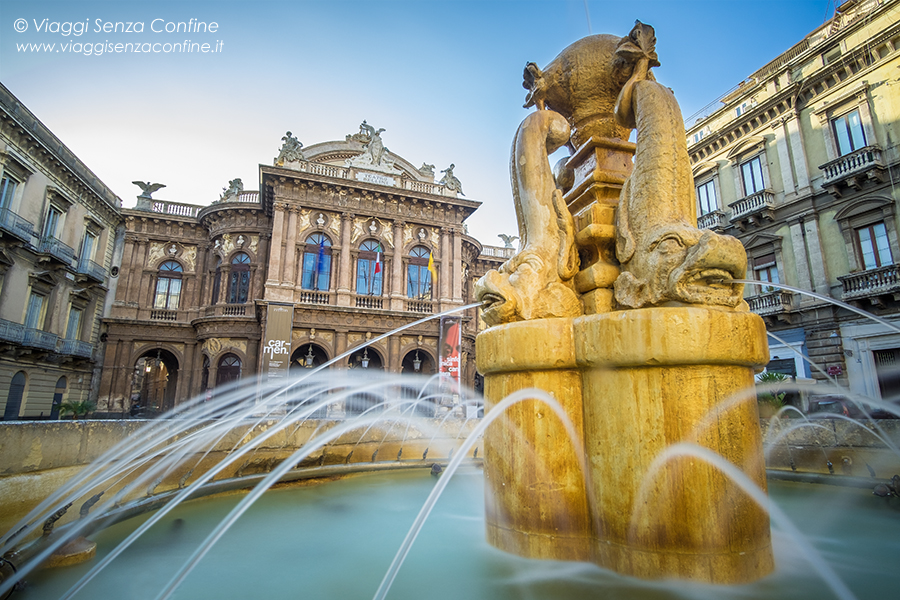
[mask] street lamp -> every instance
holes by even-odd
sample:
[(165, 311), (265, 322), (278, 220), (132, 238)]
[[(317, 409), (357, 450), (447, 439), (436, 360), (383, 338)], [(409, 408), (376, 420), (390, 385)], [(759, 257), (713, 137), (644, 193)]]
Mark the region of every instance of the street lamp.
[(308, 352), (305, 357), (305, 368), (313, 368), (314, 358), (315, 358), (313, 353), (311, 343), (308, 348)]
[(417, 349), (415, 357), (413, 361), (414, 370), (416, 373), (420, 372), (422, 362), (420, 358), (419, 357), (419, 353)]
[(367, 347), (364, 351), (364, 355), (361, 359), (361, 364), (362, 368), (368, 368), (369, 362), (369, 358), (367, 352)]

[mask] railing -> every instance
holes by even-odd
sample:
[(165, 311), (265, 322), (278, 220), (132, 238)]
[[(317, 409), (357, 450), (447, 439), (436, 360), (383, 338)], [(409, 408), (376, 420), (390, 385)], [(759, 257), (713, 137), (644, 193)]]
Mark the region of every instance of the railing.
[(838, 277), (843, 286), (842, 299), (849, 300), (862, 298), (900, 291), (900, 266), (896, 265), (887, 266)]
[(142, 210), (148, 210), (151, 212), (177, 216), (192, 217), (196, 217), (199, 212), (203, 207), (195, 205), (159, 200), (149, 200), (149, 207), (145, 208), (139, 202), (136, 208)]
[(323, 305), (327, 305), (330, 304), (330, 294), (326, 292), (311, 291), (305, 290), (300, 293), (300, 303)]
[(881, 148), (877, 146), (867, 146), (820, 166), (824, 174), (824, 184), (830, 184), (850, 176), (864, 172), (874, 167), (884, 168)]
[(439, 195), (443, 194), (444, 186), (437, 184), (425, 182), (421, 182), (412, 180), (406, 180), (404, 188), (413, 191)]
[(235, 201), (243, 203), (259, 203), (259, 191), (248, 191), (242, 193), (238, 195)]
[(0, 319), (0, 340), (20, 344), (24, 338), (25, 327), (21, 324), (12, 322), (4, 319)]
[(699, 229), (723, 229), (727, 224), (725, 215), (723, 211), (717, 209), (698, 217), (697, 225)]
[(314, 174), (337, 178), (345, 179), (349, 178), (349, 168), (326, 164), (306, 161), (300, 161), (302, 170)]
[(52, 236), (48, 236), (41, 239), (39, 251), (50, 255), (64, 263), (70, 266), (75, 257), (75, 253), (73, 249), (56, 238)]
[(762, 316), (787, 312), (791, 311), (792, 303), (792, 293), (777, 291), (774, 292), (748, 298), (747, 300), (750, 310), (755, 313)]
[(762, 80), (766, 78), (780, 69), (792, 60), (804, 52), (809, 48), (809, 38), (805, 38), (791, 48), (774, 59), (765, 65), (750, 76), (751, 79)]
[(728, 205), (732, 210), (731, 222), (735, 221), (763, 210), (775, 208), (774, 192), (767, 189), (741, 199)]
[(61, 341), (59, 351), (60, 354), (75, 356), (86, 358), (90, 358), (93, 353), (93, 345), (87, 342), (76, 340), (67, 339)]
[(481, 253), (481, 255), (486, 256), (509, 258), (513, 257), (517, 251), (515, 248), (487, 246), (483, 246)]
[(406, 301), (406, 310), (410, 312), (429, 314), (434, 313), (434, 305), (432, 301), (414, 300), (410, 299)]
[(58, 335), (36, 329), (26, 328), (24, 331), (24, 336), (22, 341), (22, 345), (51, 351), (55, 351), (58, 339)]
[(246, 312), (246, 305), (227, 305), (223, 307), (222, 315), (226, 316), (245, 316)]
[(383, 298), (376, 296), (356, 296), (356, 308), (377, 309), (383, 309)]
[(83, 258), (79, 260), (77, 271), (79, 274), (83, 274), (99, 282), (104, 282), (106, 275), (106, 271), (103, 266), (89, 259)]
[(9, 233), (17, 237), (22, 240), (30, 243), (34, 233), (34, 227), (32, 223), (26, 220), (7, 208), (4, 208), (0, 210), (0, 229)]
[(151, 321), (152, 320), (168, 321), (173, 322), (178, 320), (178, 311), (172, 310), (152, 310), (150, 314)]

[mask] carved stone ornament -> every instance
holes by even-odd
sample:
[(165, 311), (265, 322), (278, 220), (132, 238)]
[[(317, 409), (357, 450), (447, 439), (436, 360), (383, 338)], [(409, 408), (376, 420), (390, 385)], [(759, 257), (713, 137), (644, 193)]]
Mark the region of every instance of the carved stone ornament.
[(441, 172), (445, 174), (443, 178), (440, 180), (439, 184), (444, 186), (447, 189), (464, 195), (459, 179), (452, 173), (456, 165), (451, 163), (449, 167)]
[(318, 213), (318, 215), (316, 221), (317, 227), (321, 229), (322, 228), (324, 227), (326, 222), (323, 213)]
[(305, 160), (302, 150), (303, 144), (294, 137), (290, 131), (286, 131), (286, 135), (282, 137), (283, 145), (274, 161), (275, 166), (284, 166), (285, 163), (295, 162)]
[(244, 188), (241, 178), (237, 178), (230, 181), (227, 187), (223, 189), (222, 195), (220, 197), (220, 201), (226, 201), (234, 199), (242, 193)]
[(731, 279), (742, 279), (746, 273), (746, 252), (737, 238), (697, 229), (695, 194), (680, 109), (672, 91), (655, 81), (650, 68), (657, 65), (653, 27), (638, 22), (628, 37), (623, 39), (616, 52), (623, 60), (634, 65), (633, 72), (620, 93), (614, 110), (619, 124), (637, 129), (637, 147), (633, 171), (622, 190), (617, 215), (616, 252), (622, 271), (615, 283), (615, 296), (618, 304), (632, 308), (677, 304), (715, 305), (732, 308), (747, 306), (742, 301), (743, 285), (731, 283)]

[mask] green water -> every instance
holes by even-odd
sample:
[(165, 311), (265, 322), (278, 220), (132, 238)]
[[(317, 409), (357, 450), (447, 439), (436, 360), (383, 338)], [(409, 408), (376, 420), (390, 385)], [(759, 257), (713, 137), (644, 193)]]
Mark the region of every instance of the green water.
[[(403, 538), (436, 480), (426, 470), (361, 476), (316, 486), (273, 490), (263, 496), (227, 533), (184, 582), (173, 597), (180, 599), (371, 599)], [(645, 582), (617, 575), (588, 564), (520, 559), (496, 550), (484, 541), (483, 479), (480, 469), (457, 473), (437, 505), (397, 577), (388, 599), (475, 599), (510, 600), (730, 598), (811, 599), (834, 598), (790, 540), (774, 529), (777, 573), (751, 585), (726, 587), (670, 582)], [(787, 512), (825, 560), (861, 600), (896, 597), (900, 584), (900, 499), (875, 498), (869, 490), (770, 482), (771, 497)], [(208, 533), (242, 497), (234, 495), (190, 502), (170, 513), (113, 563), (76, 597), (87, 599), (153, 599)], [(89, 569), (89, 564), (30, 574), (27, 588), (14, 597), (25, 600), (57, 599)], [(119, 524), (95, 535), (100, 557), (147, 516)]]

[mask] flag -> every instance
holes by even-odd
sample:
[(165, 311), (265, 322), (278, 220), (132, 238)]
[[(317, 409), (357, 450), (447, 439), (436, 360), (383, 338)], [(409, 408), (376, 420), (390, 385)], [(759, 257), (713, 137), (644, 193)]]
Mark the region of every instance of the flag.
[(325, 250), (324, 245), (325, 238), (322, 235), (320, 238), (317, 258), (315, 275), (314, 282), (314, 287), (318, 290), (318, 277), (323, 267)]
[(428, 267), (427, 267), (431, 274), (432, 286), (435, 281), (437, 277), (433, 259), (433, 253), (430, 253), (429, 256)]
[(382, 271), (381, 253), (379, 252), (377, 253), (376, 254), (376, 258), (374, 272), (376, 275)]

